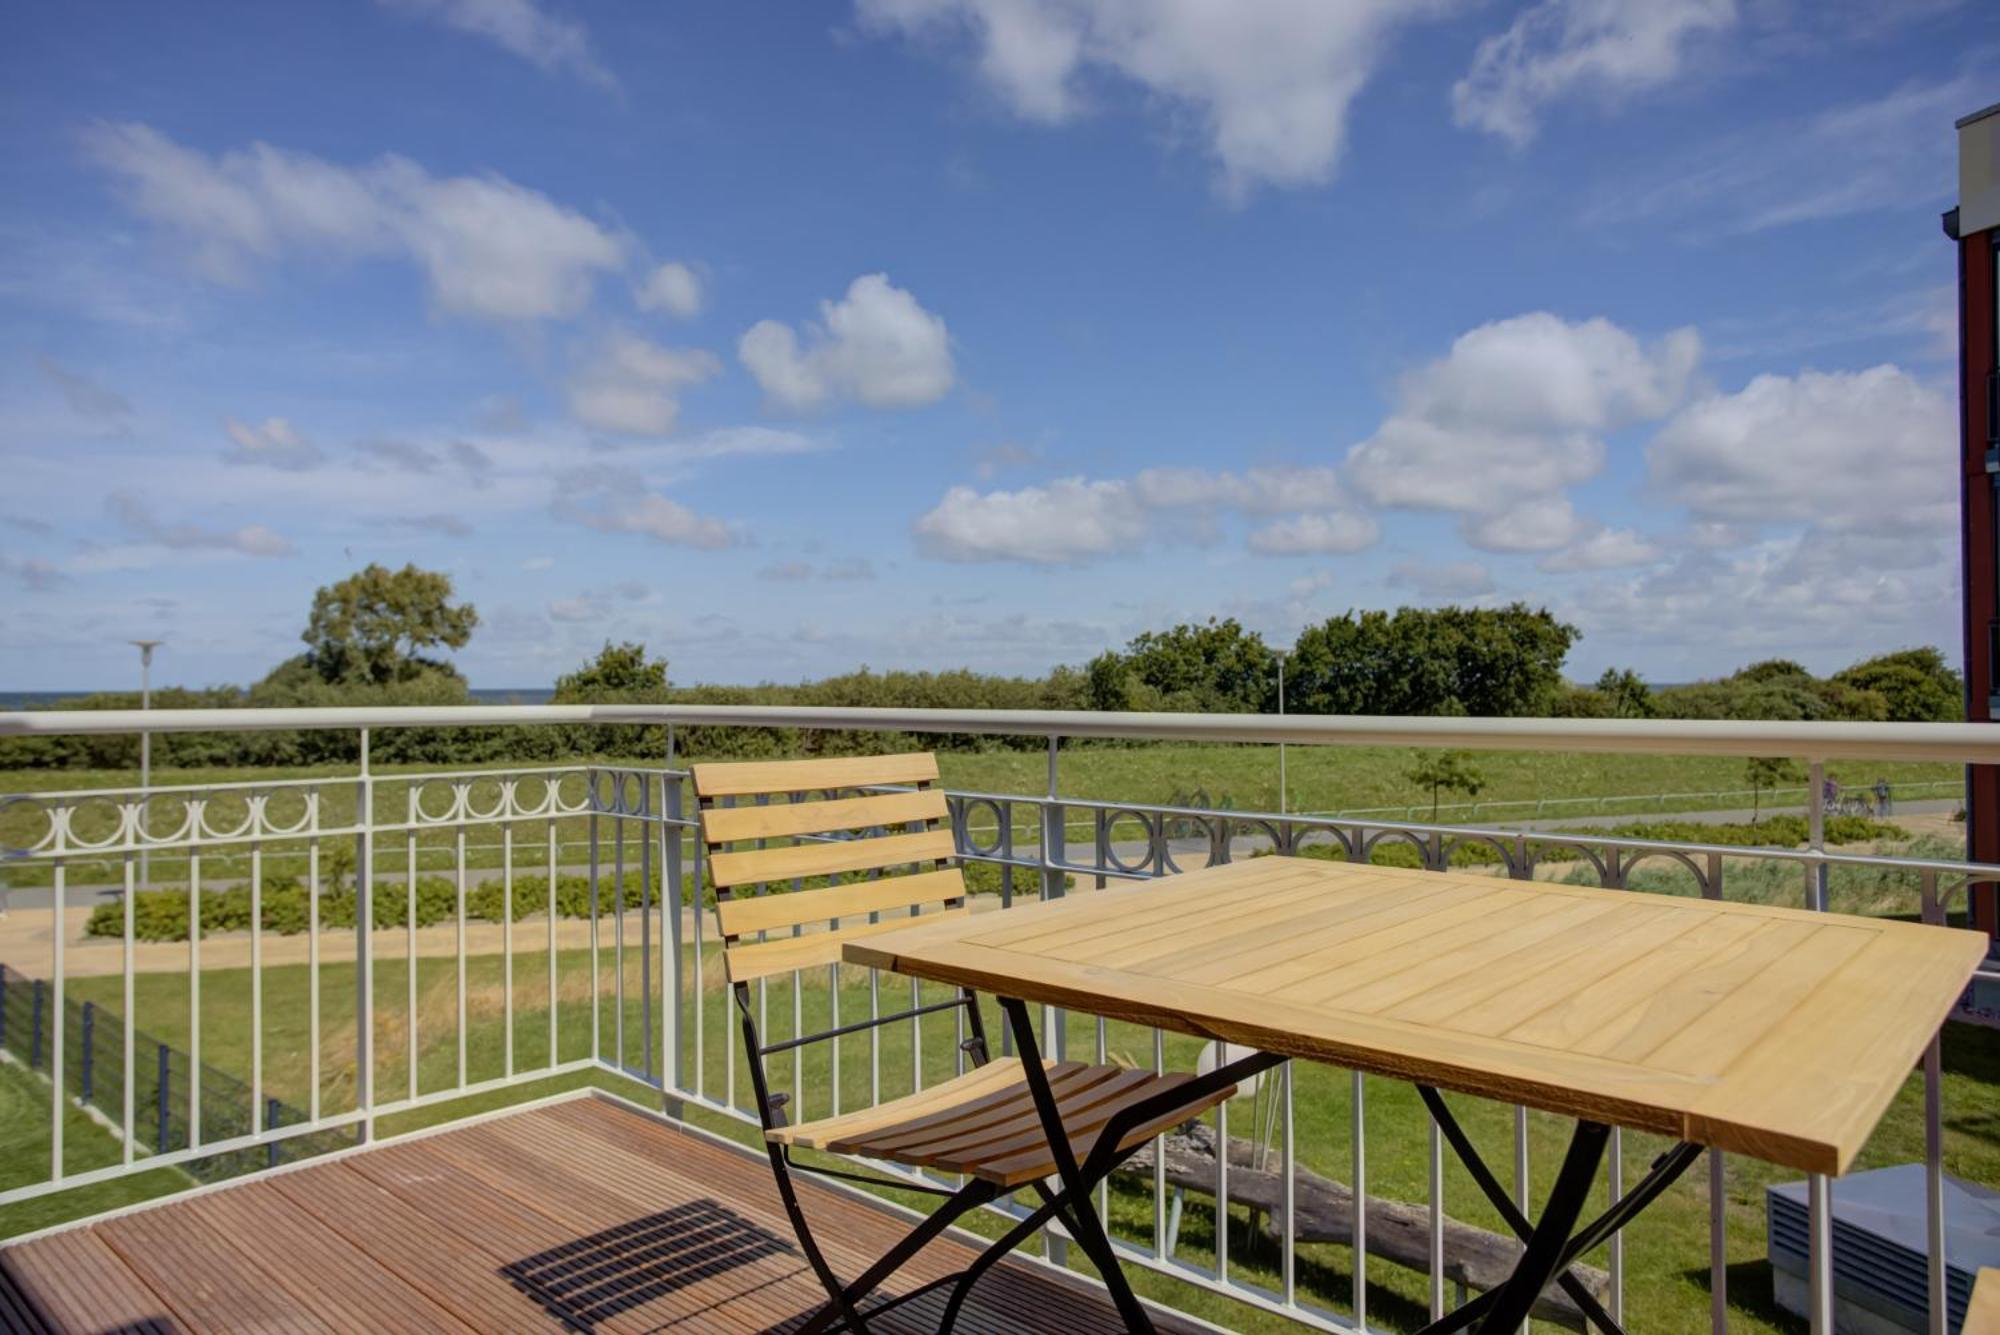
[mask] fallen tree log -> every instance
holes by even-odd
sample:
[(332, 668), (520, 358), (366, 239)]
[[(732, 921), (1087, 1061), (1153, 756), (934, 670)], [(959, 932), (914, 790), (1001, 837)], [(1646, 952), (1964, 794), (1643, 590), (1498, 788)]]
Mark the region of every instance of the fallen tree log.
[[(1517, 1241), (1447, 1217), (1443, 1220), (1445, 1281), (1482, 1293), (1506, 1281), (1523, 1250)], [(1370, 1196), (1367, 1202), (1367, 1254), (1425, 1274), (1429, 1273), (1429, 1208)], [(1299, 1167), (1294, 1176), (1295, 1241), (1353, 1245), (1353, 1194), (1349, 1186)], [(1247, 1140), (1230, 1137), (1229, 1201), (1262, 1211), (1264, 1234), (1275, 1243), (1282, 1237), (1283, 1184), (1279, 1173), (1252, 1168), (1254, 1147)], [(1165, 1136), (1165, 1176), (1168, 1184), (1213, 1197), (1216, 1182), (1215, 1133), (1208, 1125), (1197, 1124)], [(1534, 1316), (1576, 1331), (1587, 1328), (1582, 1312), (1560, 1287), (1552, 1283), (1535, 1305)], [(1607, 1273), (1578, 1263), (1569, 1272), (1602, 1301), (1609, 1290)], [(1120, 1171), (1152, 1176), (1154, 1149), (1150, 1144), (1127, 1161)]]

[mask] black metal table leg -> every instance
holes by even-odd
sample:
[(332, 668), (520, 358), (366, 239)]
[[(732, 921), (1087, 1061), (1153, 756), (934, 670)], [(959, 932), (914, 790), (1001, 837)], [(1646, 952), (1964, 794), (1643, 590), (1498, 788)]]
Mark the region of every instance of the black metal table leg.
[[(1483, 1160), (1437, 1090), (1420, 1084), (1418, 1091), (1444, 1136), (1490, 1202), (1520, 1239), (1526, 1241), (1534, 1233), (1534, 1225), (1519, 1209)], [(1556, 1276), (1556, 1281), (1577, 1306), (1588, 1322), (1595, 1323), (1605, 1335), (1623, 1335), (1622, 1329), (1587, 1287), (1570, 1273), (1566, 1263)]]
[[(1576, 1226), (1577, 1215), (1571, 1215), (1555, 1266), (1525, 1298), (1526, 1306), (1511, 1320), (1496, 1319), (1503, 1302), (1513, 1303), (1515, 1283), (1522, 1278), (1529, 1259), (1525, 1254), (1512, 1281), (1477, 1298), (1423, 1329), (1422, 1335), (1446, 1335), (1477, 1326), (1483, 1331), (1507, 1332), (1517, 1325), (1549, 1282), (1561, 1282), (1590, 1320), (1614, 1335), (1620, 1328), (1581, 1284), (1566, 1273), (1577, 1260), (1606, 1241), (1674, 1183), (1703, 1152), (1703, 1147), (1683, 1141), (1658, 1157), (1643, 1180), (1586, 1225)], [(1531, 1243), (1543, 1230), (1530, 1227), (1475, 1149), (1435, 1089), (1419, 1085), (1419, 1090), (1446, 1138), (1489, 1200), (1521, 1237)], [(1578, 1211), (1588, 1195), (1595, 1168), (1584, 1180), (1578, 1199)], [(1563, 1186), (1560, 1175), (1548, 1209), (1554, 1209)], [(1578, 1122), (1577, 1137), (1596, 1123)], [(1607, 1141), (1610, 1128), (1598, 1126), (1598, 1130)], [(1571, 1156), (1577, 1152), (1578, 1140), (1572, 1139)], [(1543, 1225), (1551, 1222), (1545, 1210)]]
[(1481, 1331), (1505, 1332), (1515, 1330), (1529, 1316), (1543, 1289), (1564, 1269), (1566, 1250), (1588, 1200), (1611, 1130), (1602, 1123), (1579, 1121), (1551, 1192), (1514, 1273), (1498, 1293), (1497, 1301), (1481, 1321)]
[(1016, 998), (999, 999), (1014, 1035), (1016, 1050), (1068, 1200), (1067, 1220), (1073, 1224), (1076, 1240), (1095, 1265), (1129, 1331), (1151, 1332), (1154, 1328), (1149, 1315), (1130, 1288), (1089, 1196), (1094, 1183), (1086, 1179), (1076, 1160), (1039, 1055), (1039, 1047), (1025, 1003)]

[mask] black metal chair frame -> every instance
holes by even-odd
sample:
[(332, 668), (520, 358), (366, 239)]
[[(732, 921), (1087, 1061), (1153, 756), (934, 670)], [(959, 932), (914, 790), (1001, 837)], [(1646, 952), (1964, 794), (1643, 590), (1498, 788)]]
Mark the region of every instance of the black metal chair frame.
[[(1040, 1056), (1037, 1038), (1024, 1002), (1000, 998), (1030, 1092), (1052, 1152), (1059, 1184), (1055, 1191), (1042, 1179), (1030, 1184), (1041, 1202), (966, 1267), (863, 1309), (861, 1302), (934, 1238), (967, 1213), (1007, 1195), (1010, 1190), (975, 1177), (956, 1189), (796, 1160), (784, 1143), (767, 1140), (767, 1149), (782, 1201), (807, 1259), (829, 1295), (829, 1303), (799, 1329), (798, 1335), (837, 1330), (866, 1331), (868, 1319), (948, 1284), (956, 1284), (940, 1320), (939, 1331), (951, 1330), (975, 1281), (1051, 1219), (1058, 1219), (1098, 1269), (1124, 1322), (1132, 1330), (1151, 1331), (1151, 1319), (1128, 1285), (1090, 1196), (1098, 1184), (1141, 1147), (1117, 1148), (1128, 1134), (1186, 1104), (1198, 1101), (1284, 1059), (1259, 1052), (1120, 1110), (1101, 1128), (1091, 1152), (1079, 1163), (1070, 1144)], [(814, 1239), (790, 1176), (795, 1170), (867, 1185), (922, 1192), (945, 1198), (942, 1205), (854, 1281), (842, 1284)], [(976, 992), (962, 988), (958, 997), (771, 1044), (761, 1043), (747, 981), (731, 985), (748, 1054), (754, 1096), (765, 1131), (783, 1128), (787, 1094), (770, 1091), (764, 1057), (927, 1014), (965, 1007), (970, 1035), (961, 1045), (976, 1067), (990, 1060)]]

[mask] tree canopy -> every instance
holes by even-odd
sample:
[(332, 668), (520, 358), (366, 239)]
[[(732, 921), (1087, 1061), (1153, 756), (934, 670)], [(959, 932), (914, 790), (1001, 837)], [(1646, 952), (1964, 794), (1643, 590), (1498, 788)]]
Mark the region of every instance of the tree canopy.
[(1142, 633), (1131, 640), (1123, 652), (1108, 651), (1092, 660), (1085, 670), (1091, 708), (1107, 710), (1157, 710), (1220, 713), (1260, 712), (1274, 707), (1276, 692), (1276, 653), (1256, 634), (1245, 629), (1236, 619), (1210, 619), (1203, 623), (1184, 623), (1163, 631)]
[(316, 592), (303, 638), (308, 647), (306, 661), (323, 682), (342, 685), (381, 685), (415, 679), (431, 671), (456, 675), (448, 663), (423, 656), (426, 649), (464, 647), (478, 623), (477, 611), (468, 603), (454, 603), (451, 576), (408, 565), (395, 572), (373, 562), (363, 570)]
[(613, 643), (606, 641), (596, 658), (556, 680), (551, 702), (557, 704), (600, 703), (662, 703), (668, 699), (668, 665), (666, 659), (649, 659), (644, 644), (636, 642)]
[(1889, 720), (1914, 722), (1953, 721), (1963, 718), (1963, 684), (1960, 675), (1947, 664), (1938, 648), (1926, 646), (1884, 654), (1855, 664), (1834, 675), (1834, 681), (1858, 690), (1872, 692), (1883, 698)]
[(1501, 608), (1401, 608), (1394, 612), (1350, 612), (1301, 633), (1288, 673), (1289, 706), (1298, 712), (1330, 714), (1515, 716), (1547, 713), (1563, 690), (1562, 663), (1581, 632), (1546, 611), (1517, 603)]

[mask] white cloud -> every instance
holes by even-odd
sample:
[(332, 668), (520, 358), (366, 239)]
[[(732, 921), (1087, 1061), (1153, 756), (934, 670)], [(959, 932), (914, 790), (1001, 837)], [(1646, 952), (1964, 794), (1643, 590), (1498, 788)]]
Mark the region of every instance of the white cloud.
[(1662, 556), (1662, 550), (1658, 544), (1630, 529), (1600, 528), (1563, 549), (1552, 552), (1537, 563), (1538, 569), (1550, 573), (1564, 573), (1612, 569), (1652, 564)]
[(1688, 48), (1699, 37), (1734, 27), (1738, 17), (1735, 0), (1543, 0), (1521, 12), (1508, 29), (1481, 42), (1470, 70), (1452, 89), (1456, 123), (1491, 132), (1520, 145), (1534, 137), (1543, 108), (1574, 93), (1592, 95), (1608, 103), (1674, 80), (1687, 64)]
[(247, 423), (231, 417), (224, 420), (225, 431), (234, 446), (221, 454), (224, 461), (233, 464), (270, 467), (290, 471), (302, 471), (316, 467), (324, 458), (319, 448), (303, 436), (284, 418), (271, 417), (260, 423)]
[(676, 455), (686, 459), (713, 459), (731, 457), (760, 457), (783, 456), (817, 452), (832, 448), (831, 442), (797, 432), (755, 425), (713, 429), (680, 441), (673, 448)]
[(447, 313), (501, 321), (531, 321), (575, 315), (589, 302), (597, 275), (625, 264), (626, 243), (603, 226), (499, 175), (436, 178), (415, 163), (393, 155), (353, 168), (259, 143), (215, 157), (181, 146), (147, 125), (97, 124), (83, 136), (89, 156), (118, 180), (133, 211), (182, 235), (198, 270), (219, 282), (242, 282), (258, 264), (288, 252), (404, 257), (423, 269), (434, 306)]
[(617, 80), (597, 59), (586, 30), (578, 23), (558, 16), (539, 0), (379, 0), (385, 7), (400, 10), (487, 40), (549, 73), (568, 73), (607, 90), (618, 90)]
[(702, 309), (704, 294), (700, 278), (689, 266), (676, 262), (666, 262), (654, 269), (637, 291), (635, 298), (637, 306), (644, 311), (662, 311), (681, 319), (692, 319)]
[(1379, 524), (1370, 516), (1352, 511), (1321, 514), (1302, 514), (1274, 520), (1253, 530), (1247, 539), (1250, 550), (1269, 555), (1332, 554), (1356, 552), (1373, 545), (1379, 538)]
[(1225, 5), (1206, 0), (858, 0), (863, 24), (876, 30), (953, 43), (970, 38), (982, 79), (1019, 117), (1044, 124), (1059, 124), (1080, 115), (1089, 101), (1086, 76), (1109, 76), (1135, 86), (1171, 116), (1194, 123), (1219, 167), (1219, 187), (1237, 201), (1258, 186), (1314, 186), (1331, 180), (1343, 146), (1350, 103), (1368, 81), (1393, 30), (1449, 7), (1438, 0), (1240, 0)]
[(136, 538), (159, 547), (184, 550), (214, 550), (256, 557), (278, 557), (291, 555), (294, 549), (287, 539), (262, 524), (252, 524), (229, 530), (208, 528), (188, 523), (173, 524), (160, 521), (147, 504), (129, 492), (112, 492), (107, 501), (107, 507), (116, 521)]
[(1072, 564), (1136, 549), (1145, 541), (1148, 529), (1147, 515), (1128, 482), (1121, 480), (1091, 481), (1074, 477), (1012, 491), (978, 492), (962, 485), (951, 488), (937, 506), (917, 520), (915, 530), (920, 549), (936, 558), (961, 562), (1011, 560), (1041, 565)]
[(1141, 501), (1151, 508), (1197, 507), (1234, 509), (1259, 516), (1345, 509), (1352, 503), (1336, 469), (1329, 467), (1254, 466), (1240, 472), (1219, 472), (1200, 468), (1172, 467), (1147, 468), (1135, 476), (1134, 484)]
[(552, 512), (559, 518), (599, 532), (640, 534), (667, 545), (714, 549), (738, 544), (740, 538), (724, 520), (699, 515), (675, 500), (648, 488), (641, 477), (627, 469), (601, 467), (576, 469), (559, 479)]
[(70, 579), (57, 565), (42, 558), (21, 558), (0, 551), (0, 573), (10, 576), (29, 592), (48, 592), (68, 584)]
[(1760, 126), (1697, 145), (1676, 159), (1647, 161), (1641, 170), (1610, 178), (1583, 216), (1586, 227), (1600, 228), (1628, 222), (1682, 218), (1721, 232), (1749, 232), (1888, 209), (1902, 211), (1948, 201), (1956, 188), (1954, 142), (1944, 128), (1967, 107), (1981, 105), (1990, 93), (1968, 75), (1951, 80), (1908, 86), (1874, 99), (1837, 105), (1810, 117)]
[(548, 556), (538, 556), (526, 559), (521, 562), (520, 568), (525, 572), (538, 572), (552, 568), (555, 564), (555, 558)]
[(551, 619), (563, 623), (585, 623), (603, 619), (607, 610), (601, 601), (586, 595), (573, 598), (551, 600), (546, 608)]
[(801, 583), (817, 579), (829, 582), (868, 582), (878, 577), (872, 563), (865, 558), (856, 556), (829, 561), (819, 567), (808, 561), (797, 560), (778, 562), (764, 566), (757, 571), (757, 578), (768, 582), (785, 583)]
[(1808, 523), (1827, 532), (1917, 536), (1956, 532), (1956, 415), (1951, 393), (1887, 363), (1860, 372), (1759, 376), (1737, 393), (1713, 395), (1690, 404), (1663, 427), (1646, 449), (1651, 485), (1688, 507), (1695, 518), (1752, 530), (1768, 524)]
[(663, 347), (628, 333), (618, 332), (610, 335), (568, 383), (568, 400), (571, 413), (585, 427), (619, 434), (661, 436), (672, 432), (679, 415), (678, 391), (721, 373), (721, 361), (705, 350)]
[[(1236, 473), (1185, 467), (1151, 467), (1128, 479), (1063, 479), (1041, 486), (984, 493), (956, 486), (916, 524), (919, 544), (927, 554), (953, 560), (1015, 560), (1038, 564), (1068, 564), (1137, 549), (1158, 532), (1155, 518), (1167, 512), (1195, 512), (1195, 530), (1206, 536), (1216, 516), (1225, 512), (1270, 519), (1248, 536), (1250, 550), (1271, 555), (1352, 552), (1373, 544), (1380, 532), (1373, 519), (1355, 509), (1334, 468), (1258, 466)], [(1184, 515), (1173, 531), (1184, 535), (1190, 528)]]
[(1392, 569), (1387, 582), (1394, 587), (1407, 588), (1426, 599), (1449, 600), (1476, 597), (1493, 592), (1495, 586), (1490, 574), (1482, 564), (1468, 560), (1434, 563), (1413, 560), (1399, 563)]
[(1578, 514), (1570, 498), (1563, 492), (1551, 492), (1525, 497), (1506, 509), (1485, 513), (1466, 514), (1462, 524), (1462, 536), (1469, 545), (1484, 551), (1516, 553), (1552, 551), (1579, 540), (1594, 530), (1594, 523)]
[(821, 322), (807, 328), (803, 342), (791, 326), (775, 320), (759, 321), (740, 338), (739, 355), (773, 405), (793, 413), (813, 410), (842, 397), (873, 407), (905, 408), (934, 403), (949, 391), (956, 375), (945, 321), (922, 307), (910, 292), (893, 286), (884, 273), (856, 277), (842, 300), (821, 302)]
[(474, 530), (469, 522), (459, 516), (442, 512), (391, 518), (383, 521), (385, 527), (407, 534), (451, 537), (455, 538), (470, 536)]
[(1030, 466), (1041, 461), (1044, 453), (1040, 448), (1016, 442), (1002, 441), (979, 451), (974, 460), (974, 473), (981, 481), (989, 481), (1003, 471)]
[(72, 370), (46, 355), (41, 355), (36, 359), (42, 371), (60, 390), (69, 409), (80, 417), (103, 423), (119, 423), (133, 412), (132, 405), (124, 396), (81, 373)]
[(1592, 640), (1617, 653), (1643, 652), (1658, 663), (1654, 670), (1695, 676), (1774, 654), (1843, 665), (1874, 647), (1950, 642), (1957, 633), (1958, 593), (1954, 529), (1931, 540), (1900, 541), (1856, 535), (1834, 538), (1808, 531), (1766, 541), (1735, 551), (1689, 550), (1659, 568), (1590, 586), (1558, 610), (1589, 627)]
[(1650, 346), (1601, 317), (1573, 323), (1542, 311), (1490, 323), (1458, 337), (1447, 356), (1403, 377), (1395, 410), (1373, 436), (1348, 450), (1346, 476), (1368, 501), (1381, 505), (1460, 513), (1469, 542), (1501, 550), (1547, 550), (1580, 537), (1582, 526), (1565, 495), (1567, 489), (1595, 477), (1604, 465), (1606, 433), (1665, 416), (1684, 400), (1692, 384), (1702, 345), (1693, 329), (1676, 330)]

